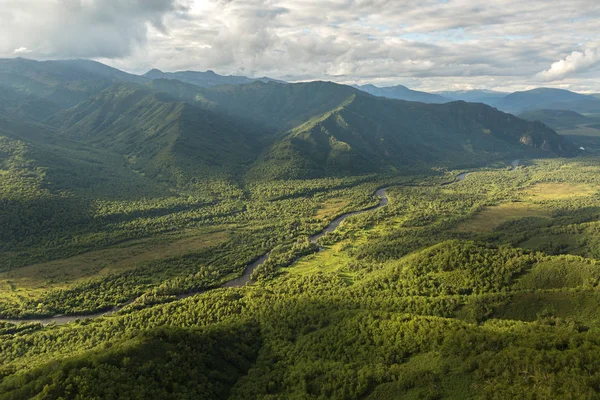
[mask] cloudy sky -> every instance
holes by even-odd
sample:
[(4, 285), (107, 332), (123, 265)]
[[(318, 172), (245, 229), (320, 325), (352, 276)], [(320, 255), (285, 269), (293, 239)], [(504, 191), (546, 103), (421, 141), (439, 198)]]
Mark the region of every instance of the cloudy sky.
[(268, 76), (292, 81), (321, 79), (345, 83), (373, 83), (381, 86), (399, 84), (423, 90), (472, 89), (520, 90), (540, 86), (562, 87), (582, 92), (600, 92), (600, 1), (595, 0), (302, 0), (0, 0), (0, 57), (24, 57), (38, 59), (69, 58), (91, 58), (134, 73), (141, 73), (153, 67), (166, 71), (211, 69), (222, 74), (241, 74), (249, 76)]

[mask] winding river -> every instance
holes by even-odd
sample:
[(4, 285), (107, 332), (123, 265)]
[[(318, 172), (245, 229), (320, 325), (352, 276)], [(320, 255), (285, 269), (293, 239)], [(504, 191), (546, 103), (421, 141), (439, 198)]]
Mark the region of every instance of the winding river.
[[(381, 198), (378, 205), (362, 210), (345, 213), (334, 219), (328, 226), (318, 233), (308, 239), (315, 244), (319, 238), (329, 232), (333, 232), (343, 221), (349, 217), (357, 215), (384, 207), (388, 204), (389, 200), (386, 194), (386, 188), (381, 188), (374, 193)], [(250, 282), (250, 278), (255, 269), (262, 264), (268, 259), (270, 252), (268, 252), (260, 257), (252, 263), (248, 265), (240, 277), (230, 280), (221, 285), (221, 287), (228, 288), (242, 287), (243, 286)]]
[[(39, 323), (45, 325), (53, 323), (59, 325), (65, 324), (80, 319), (91, 319), (109, 315), (119, 311), (126, 305), (135, 300), (132, 300), (124, 305), (116, 307), (110, 310), (90, 314), (80, 315), (59, 315), (50, 317), (34, 319), (0, 319), (1, 322), (7, 322), (15, 324), (22, 323)], [(389, 201), (386, 192), (387, 187), (376, 190), (375, 194), (381, 198), (378, 205), (362, 210), (345, 213), (336, 218), (326, 227), (318, 233), (310, 237), (310, 241), (314, 243), (328, 232), (333, 232), (343, 221), (349, 217), (376, 210), (386, 206)], [(228, 281), (222, 284), (220, 288), (235, 288), (244, 286), (251, 281), (250, 277), (256, 268), (262, 264), (268, 259), (270, 252), (267, 252), (251, 263), (246, 267), (241, 276)], [(464, 180), (469, 172), (465, 172), (458, 175), (454, 181), (443, 184), (441, 185), (446, 185)], [(176, 299), (182, 299), (211, 289), (178, 295)], [(511, 164), (514, 170), (519, 164), (520, 160), (512, 160)]]
[[(119, 311), (130, 302), (122, 306), (115, 307), (108, 311), (82, 315), (59, 315), (50, 317), (34, 319), (0, 319), (1, 322), (18, 323), (39, 323), (45, 325), (52, 323), (59, 325), (65, 324), (80, 319), (91, 319), (109, 315)], [(350, 212), (343, 214), (336, 218), (326, 227), (323, 230), (309, 238), (311, 242), (316, 243), (317, 240), (328, 232), (333, 232), (346, 218), (381, 208), (387, 205), (389, 201), (386, 192), (386, 188), (381, 188), (374, 193), (380, 197), (379, 204), (363, 210)], [(228, 281), (222, 284), (220, 288), (235, 288), (244, 286), (251, 281), (250, 277), (256, 268), (262, 264), (268, 259), (270, 252), (267, 252), (251, 263), (246, 267), (241, 276)], [(176, 299), (182, 299), (211, 289), (178, 295)]]

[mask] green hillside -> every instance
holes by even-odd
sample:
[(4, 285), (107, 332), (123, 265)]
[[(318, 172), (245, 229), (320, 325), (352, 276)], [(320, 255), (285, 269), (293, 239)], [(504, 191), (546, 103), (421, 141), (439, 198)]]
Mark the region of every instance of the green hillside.
[[(63, 137), (61, 132), (55, 128), (47, 125), (21, 121), (0, 114), (0, 136), (8, 143), (12, 143), (11, 147), (20, 149), (18, 153), (10, 152), (8, 156), (2, 160), (7, 169), (16, 174), (22, 172), (23, 167), (33, 172), (42, 187), (55, 192), (66, 190), (74, 190), (113, 194), (119, 191), (118, 187), (126, 183), (133, 193), (141, 187), (146, 187), (152, 193), (154, 185), (148, 180), (133, 173), (130, 169), (126, 167), (121, 156), (113, 152), (104, 150), (81, 142)], [(6, 174), (5, 178), (10, 178), (10, 174)], [(143, 190), (138, 194), (142, 194), (147, 191)]]
[(311, 177), (335, 174), (351, 174), (361, 172), (392, 172), (404, 168), (423, 168), (427, 165), (460, 166), (466, 167), (504, 158), (516, 158), (524, 154), (553, 155), (576, 155), (578, 150), (572, 144), (541, 123), (526, 122), (482, 104), (458, 102), (442, 105), (429, 105), (382, 99), (356, 93), (341, 106), (294, 129), (265, 152), (254, 166), (250, 176), (259, 177)]
[(178, 100), (140, 85), (132, 84), (120, 84), (111, 87), (91, 99), (52, 117), (48, 122), (57, 127), (61, 136), (121, 154), (131, 169), (159, 181), (171, 182), (182, 186), (205, 179), (218, 178), (225, 179), (243, 166), (251, 162), (260, 148), (261, 132), (253, 132), (235, 121), (226, 119), (212, 112)]
[(31, 93), (10, 87), (2, 87), (0, 91), (0, 108), (1, 112), (11, 115), (18, 119), (26, 120), (36, 122), (41, 122), (61, 109), (62, 106), (53, 101), (36, 95)]
[(126, 73), (97, 62), (86, 60), (74, 60), (38, 61), (19, 58), (13, 59), (0, 59), (0, 108), (14, 111), (19, 117), (23, 117), (40, 122), (58, 110), (71, 107), (85, 100), (117, 82), (144, 82), (144, 78)]
[(248, 85), (238, 85), (224, 86), (203, 90), (202, 95), (205, 100), (217, 104), (222, 111), (228, 114), (264, 124), (267, 128), (281, 132), (303, 123), (312, 118), (320, 115), (338, 107), (358, 91), (352, 87), (327, 82), (314, 82), (294, 84), (286, 84), (254, 82)]
[(483, 105), (458, 102), (445, 105), (432, 105), (398, 101), (371, 96), (346, 86), (320, 82), (297, 84), (257, 83), (202, 89), (175, 80), (155, 80), (149, 85), (123, 84), (115, 85), (73, 108), (56, 114), (48, 120), (64, 137), (114, 151), (124, 156), (131, 169), (164, 182), (174, 182), (180, 186), (199, 181), (200, 177), (226, 179), (243, 176), (252, 164), (248, 179), (299, 178), (395, 171), (402, 169), (426, 168), (428, 163), (446, 166), (470, 166), (501, 158), (516, 157), (528, 152), (543, 155), (577, 155), (573, 146), (542, 124), (526, 122)]

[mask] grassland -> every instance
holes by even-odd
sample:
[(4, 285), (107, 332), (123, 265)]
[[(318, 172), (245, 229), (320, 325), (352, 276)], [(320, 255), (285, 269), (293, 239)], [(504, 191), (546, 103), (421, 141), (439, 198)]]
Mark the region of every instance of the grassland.
[(0, 299), (11, 300), (30, 298), (36, 298), (48, 291), (54, 289), (64, 289), (92, 278), (104, 277), (132, 269), (144, 262), (157, 261), (200, 251), (217, 245), (226, 241), (228, 237), (228, 231), (214, 228), (198, 232), (181, 233), (174, 235), (166, 235), (157, 238), (129, 241), (113, 247), (86, 253), (68, 258), (35, 264), (0, 273)]
[(355, 267), (355, 260), (351, 255), (352, 248), (367, 242), (367, 237), (363, 237), (354, 239), (350, 241), (343, 241), (326, 247), (317, 253), (312, 254), (304, 257), (285, 270), (285, 273), (291, 277), (304, 277), (317, 276), (321, 274), (327, 274), (334, 275), (343, 280), (346, 284), (351, 285), (357, 277), (357, 270)]
[(560, 247), (565, 253), (576, 255), (584, 255), (586, 250), (580, 243), (582, 235), (580, 234), (561, 233), (559, 234), (541, 234), (537, 235), (519, 243), (519, 246), (525, 249), (538, 250), (551, 243), (552, 243)]
[(539, 183), (525, 190), (525, 195), (523, 200), (530, 202), (550, 200), (560, 200), (569, 199), (575, 197), (584, 197), (594, 195), (598, 190), (598, 188), (588, 184), (580, 183), (564, 183)]
[(501, 225), (507, 222), (524, 218), (551, 218), (552, 210), (542, 204), (551, 201), (569, 200), (575, 198), (589, 197), (595, 194), (598, 190), (596, 186), (584, 183), (551, 182), (553, 183), (538, 183), (519, 191), (517, 194), (518, 201), (500, 204), (496, 206), (490, 206), (486, 207), (472, 218), (459, 224), (456, 229), (460, 232), (470, 232), (481, 233), (490, 232)]
[(473, 232), (478, 233), (491, 232), (497, 227), (508, 221), (530, 217), (549, 218), (549, 212), (537, 205), (525, 202), (516, 202), (514, 203), (507, 203), (496, 206), (487, 207), (482, 211), (478, 213), (471, 219), (462, 223), (457, 227), (457, 231), (462, 232)]
[(338, 215), (343, 209), (349, 205), (349, 199), (332, 199), (324, 203), (317, 209), (315, 214), (315, 218), (320, 219), (324, 219), (329, 217), (332, 215)]

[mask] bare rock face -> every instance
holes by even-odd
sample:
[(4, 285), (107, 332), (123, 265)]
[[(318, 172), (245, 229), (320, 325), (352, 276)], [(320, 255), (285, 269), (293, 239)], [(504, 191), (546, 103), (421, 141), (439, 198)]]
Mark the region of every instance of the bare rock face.
[(532, 137), (528, 135), (525, 135), (521, 137), (520, 142), (523, 144), (528, 146), (532, 146), (533, 145), (533, 141)]

